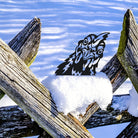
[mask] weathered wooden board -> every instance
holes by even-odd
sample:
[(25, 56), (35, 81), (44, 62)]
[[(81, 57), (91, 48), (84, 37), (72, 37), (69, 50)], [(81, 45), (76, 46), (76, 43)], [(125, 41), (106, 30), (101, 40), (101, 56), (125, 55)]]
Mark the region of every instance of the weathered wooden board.
[[(18, 33), (8, 44), (17, 54), (26, 64), (28, 66), (30, 66), (33, 62), (37, 54), (40, 42), (41, 34), (41, 26), (40, 19), (39, 19), (35, 17), (35, 18), (30, 21), (25, 27), (25, 28)], [(0, 92), (0, 100), (5, 94), (1, 89)]]
[(8, 44), (15, 53), (24, 61), (27, 66), (30, 66), (33, 62), (34, 61), (37, 54), (40, 42), (41, 36), (41, 26), (40, 19), (35, 17), (36, 18), (34, 18), (19, 32)]
[(102, 126), (114, 124), (117, 124), (126, 122), (130, 122), (134, 117), (127, 112), (127, 109), (122, 109), (125, 107), (121, 107), (121, 104), (120, 106), (120, 108), (122, 108), (121, 112), (119, 109), (115, 109), (111, 106), (118, 105), (121, 103), (117, 102), (121, 100), (120, 99), (124, 101), (128, 101), (128, 100), (130, 97), (130, 95), (114, 95), (113, 98), (111, 105), (109, 105), (105, 111), (100, 109), (97, 110), (89, 119), (85, 124), (85, 126), (88, 130), (88, 128), (92, 128)]
[[(37, 123), (36, 123), (18, 106), (10, 106), (8, 107), (1, 107), (0, 110), (0, 137), (24, 137), (38, 135), (43, 135), (44, 131), (44, 130), (37, 125)], [(133, 121), (134, 117), (130, 115), (127, 111), (114, 110), (110, 105), (107, 109), (107, 111), (100, 110), (100, 109), (93, 114), (86, 123), (85, 126), (88, 130), (88, 128), (92, 128), (102, 126), (127, 122)], [(129, 99), (129, 95), (117, 95), (113, 97), (113, 101), (112, 104), (116, 104), (118, 98), (119, 99)], [(49, 136), (45, 131), (45, 136), (50, 138), (50, 134)]]
[(118, 138), (138, 138), (138, 119), (136, 118), (122, 131), (117, 137)]
[(49, 91), (40, 83), (38, 81), (34, 75), (28, 68), (25, 64), (18, 56), (17, 54), (10, 49), (8, 45), (6, 45), (1, 39), (0, 44), (0, 66), (3, 68), (0, 68), (0, 89), (1, 89), (12, 99), (32, 118), (46, 131), (52, 136), (57, 138), (58, 137), (64, 137), (68, 136), (73, 137), (92, 137), (91, 135), (84, 126), (80, 124), (80, 122), (70, 115), (66, 116), (62, 113), (58, 112), (55, 104), (50, 95)]
[(0, 110), (0, 137), (3, 138), (9, 138), (7, 137), (14, 138), (25, 137), (37, 135), (40, 135), (44, 130), (37, 125), (38, 124), (34, 122), (19, 106), (10, 106), (8, 107), (1, 107)]
[(130, 11), (132, 10), (127, 10), (127, 11), (124, 17), (123, 26), (123, 30), (122, 30), (120, 39), (119, 46), (117, 54), (117, 56), (120, 62), (124, 68), (127, 73), (127, 74), (136, 90), (138, 93), (138, 26), (135, 20), (132, 12)]
[(123, 83), (124, 82), (125, 82), (128, 77), (126, 72), (121, 64), (118, 59), (116, 53), (111, 59), (103, 68), (101, 71), (102, 72), (103, 72), (107, 75), (111, 82), (113, 88), (113, 92), (115, 92)]
[[(127, 73), (127, 74), (136, 90), (138, 93), (138, 26), (136, 22), (132, 12), (131, 10), (127, 10), (127, 11), (124, 17), (123, 28), (120, 39), (119, 46), (117, 54), (117, 56), (120, 62), (124, 68)], [(122, 131), (117, 138), (128, 137), (138, 137), (138, 119), (134, 119), (129, 125), (129, 126)]]

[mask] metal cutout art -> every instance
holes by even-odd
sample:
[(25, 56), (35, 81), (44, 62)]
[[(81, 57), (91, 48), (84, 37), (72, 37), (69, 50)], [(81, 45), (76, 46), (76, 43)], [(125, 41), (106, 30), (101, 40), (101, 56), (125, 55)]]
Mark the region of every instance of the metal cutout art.
[(57, 67), (58, 68), (55, 73), (57, 75), (95, 75), (96, 73), (96, 69), (100, 60), (103, 56), (103, 54), (105, 46), (105, 41), (108, 36), (109, 32), (105, 32), (98, 35), (92, 34), (91, 34), (86, 37), (82, 40), (79, 41), (74, 53), (69, 56), (66, 60)]

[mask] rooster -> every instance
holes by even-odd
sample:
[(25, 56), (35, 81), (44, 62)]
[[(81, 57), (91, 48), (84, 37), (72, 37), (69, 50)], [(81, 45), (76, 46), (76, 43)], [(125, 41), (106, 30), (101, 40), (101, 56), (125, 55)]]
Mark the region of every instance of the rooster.
[(82, 40), (81, 39), (78, 43), (78, 45), (75, 49), (75, 52), (69, 56), (66, 60), (57, 67), (58, 68), (55, 73), (57, 75), (95, 75), (96, 73), (96, 67), (98, 67), (98, 63), (103, 56), (103, 54), (105, 46), (105, 41), (108, 36), (108, 34), (110, 33), (106, 32), (98, 35), (92, 34), (89, 35)]

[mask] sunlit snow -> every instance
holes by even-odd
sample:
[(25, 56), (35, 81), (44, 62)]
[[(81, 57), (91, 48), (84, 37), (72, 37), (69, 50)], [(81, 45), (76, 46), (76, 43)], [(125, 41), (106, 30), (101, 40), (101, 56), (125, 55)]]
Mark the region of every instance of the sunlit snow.
[(80, 114), (84, 114), (88, 105), (92, 103), (97, 102), (99, 106), (103, 109), (107, 109), (106, 108), (110, 102), (111, 104), (112, 96), (112, 88), (111, 84), (109, 80), (104, 73), (97, 73), (96, 76), (76, 76), (68, 75), (58, 76), (52, 75), (46, 78), (43, 82), (43, 83), (49, 90), (50, 91), (55, 102), (59, 111), (64, 113), (67, 114), (70, 112), (72, 113), (76, 116)]

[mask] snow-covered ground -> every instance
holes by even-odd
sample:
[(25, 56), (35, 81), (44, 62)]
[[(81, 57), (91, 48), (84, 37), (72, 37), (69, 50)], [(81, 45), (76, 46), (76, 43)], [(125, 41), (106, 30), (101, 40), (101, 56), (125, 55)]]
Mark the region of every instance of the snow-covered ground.
[[(64, 61), (69, 55), (73, 53), (77, 45), (79, 40), (92, 33), (97, 34), (97, 35), (103, 32), (111, 32), (106, 41), (106, 45), (104, 53), (104, 57), (100, 60), (99, 65), (97, 71), (100, 71), (102, 68), (111, 58), (117, 51), (118, 46), (119, 42), (120, 34), (122, 27), (123, 16), (128, 8), (132, 10), (137, 22), (138, 20), (138, 1), (134, 0), (79, 0), (25, 0), (21, 1), (17, 0), (0, 0), (0, 38), (7, 43), (33, 18), (36, 17), (40, 18), (42, 25), (42, 33), (40, 47), (35, 61), (30, 68), (39, 80), (41, 81), (52, 74), (56, 71), (58, 65)], [(112, 138), (116, 137), (127, 124), (127, 123), (119, 125), (115, 125), (104, 127), (95, 128), (91, 130), (89, 130), (95, 138)], [(128, 93), (132, 86), (131, 82), (128, 79), (114, 94), (119, 94)], [(0, 102), (0, 106), (15, 104), (6, 96)]]

